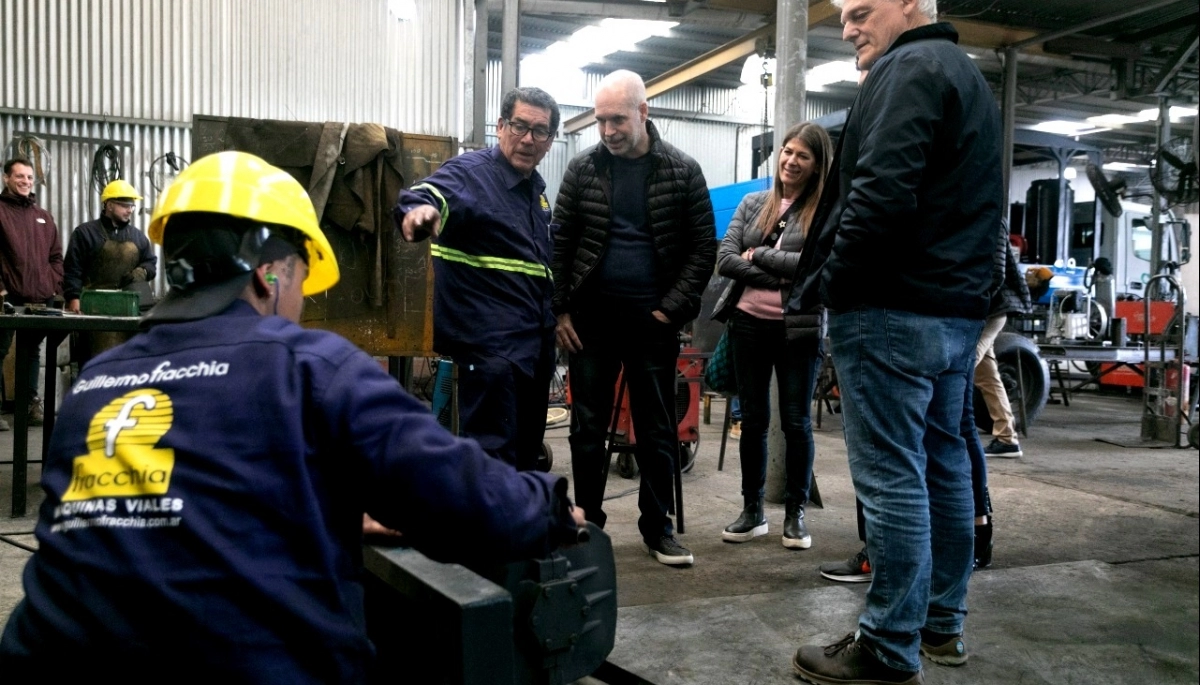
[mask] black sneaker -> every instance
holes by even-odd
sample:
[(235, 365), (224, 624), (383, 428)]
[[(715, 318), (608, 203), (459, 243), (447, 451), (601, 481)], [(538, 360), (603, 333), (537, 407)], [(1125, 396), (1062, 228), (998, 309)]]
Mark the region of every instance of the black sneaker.
[(1007, 458), (1018, 458), (1023, 456), (1022, 449), (1018, 443), (1006, 443), (994, 438), (984, 451), (986, 456), (990, 457)]
[(651, 556), (655, 557), (662, 564), (675, 566), (684, 565), (690, 565), (694, 563), (694, 558), (691, 552), (680, 544), (674, 536), (664, 536), (655, 543), (645, 542), (646, 547)]
[(819, 568), (821, 576), (834, 581), (851, 583), (870, 582), (872, 578), (872, 571), (867, 552), (865, 548), (848, 561), (821, 564)]
[(961, 633), (948, 635), (936, 633), (923, 628), (920, 632), (921, 636), (920, 653), (935, 663), (950, 666), (958, 666), (963, 664), (969, 659)]
[(912, 672), (895, 669), (881, 662), (866, 643), (855, 639), (855, 634), (851, 633), (837, 643), (824, 647), (813, 645), (801, 647), (795, 654), (792, 663), (795, 672), (802, 680), (819, 685), (887, 684), (920, 685), (924, 684), (923, 671)]

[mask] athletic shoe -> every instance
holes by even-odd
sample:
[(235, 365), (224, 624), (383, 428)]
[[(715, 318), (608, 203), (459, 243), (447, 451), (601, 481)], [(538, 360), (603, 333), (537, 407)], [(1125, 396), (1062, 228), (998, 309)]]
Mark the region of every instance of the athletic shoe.
[(920, 630), (921, 636), (920, 653), (935, 663), (950, 666), (958, 666), (963, 664), (969, 659), (961, 633), (950, 635), (935, 633), (924, 628)]
[(647, 552), (662, 564), (675, 566), (684, 565), (690, 565), (694, 563), (694, 558), (691, 552), (680, 544), (674, 536), (664, 536), (653, 544), (646, 542)]
[(1018, 458), (1023, 456), (1022, 449), (1018, 443), (1006, 443), (994, 438), (984, 451), (986, 456), (990, 457), (1007, 458)]
[(866, 549), (864, 548), (848, 561), (838, 562), (831, 562), (820, 565), (820, 574), (827, 579), (839, 582), (856, 583), (872, 581), (872, 571)]

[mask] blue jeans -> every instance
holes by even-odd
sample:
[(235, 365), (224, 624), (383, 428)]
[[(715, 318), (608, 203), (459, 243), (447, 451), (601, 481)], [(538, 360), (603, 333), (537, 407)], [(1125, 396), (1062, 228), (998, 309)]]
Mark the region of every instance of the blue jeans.
[(812, 432), (811, 407), (819, 360), (815, 348), (806, 342), (789, 344), (786, 339), (783, 321), (763, 320), (739, 311), (729, 321), (730, 342), (742, 415), (739, 451), (742, 474), (742, 495), (746, 503), (759, 501), (764, 497), (767, 465), (767, 434), (770, 417), (770, 382), (773, 369), (777, 380), (781, 428), (785, 438), (785, 502), (803, 506), (808, 501), (815, 453)]
[(631, 308), (619, 307), (572, 313), (572, 322), (583, 348), (569, 356), (569, 369), (572, 406), (570, 442), (575, 503), (584, 509), (586, 518), (602, 527), (607, 515), (601, 510), (610, 455), (606, 452), (606, 441), (613, 414), (617, 377), (623, 366), (636, 440), (634, 454), (641, 476), (638, 505), (640, 512), (638, 526), (645, 542), (656, 544), (660, 537), (673, 535), (673, 525), (668, 515), (674, 509), (674, 465), (679, 449), (675, 401), (677, 363), (679, 346), (676, 328), (660, 323), (647, 313)]
[(874, 574), (859, 621), (860, 633), (886, 665), (910, 672), (920, 671), (920, 628), (947, 635), (961, 632), (966, 614), (966, 591), (973, 564), (973, 503), (970, 461), (960, 429), (964, 414), (963, 402), (973, 373), (975, 348), (984, 321), (934, 317), (893, 310), (866, 308), (830, 315), (829, 336), (842, 399), (843, 419), (851, 476), (865, 513), (868, 552)]

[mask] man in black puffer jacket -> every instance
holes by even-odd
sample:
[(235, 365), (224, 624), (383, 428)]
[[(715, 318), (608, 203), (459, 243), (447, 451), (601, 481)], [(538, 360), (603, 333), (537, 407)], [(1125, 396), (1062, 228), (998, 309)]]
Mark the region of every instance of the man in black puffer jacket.
[(569, 365), (572, 402), (571, 450), (575, 497), (592, 521), (603, 527), (606, 516), (601, 509), (609, 456), (605, 444), (618, 372), (623, 365), (636, 429), (636, 457), (641, 473), (639, 529), (652, 556), (667, 565), (693, 564), (693, 555), (676, 540), (668, 513), (672, 500), (672, 471), (678, 448), (675, 411), (675, 379), (679, 329), (699, 314), (701, 296), (714, 270), (716, 248), (714, 220), (707, 185), (699, 165), (691, 157), (662, 140), (649, 118), (644, 83), (634, 72), (617, 71), (605, 78), (596, 93), (595, 110), (602, 141), (570, 162), (562, 183), (550, 228), (555, 229), (553, 310), (558, 319), (556, 334), (559, 345), (571, 353)]

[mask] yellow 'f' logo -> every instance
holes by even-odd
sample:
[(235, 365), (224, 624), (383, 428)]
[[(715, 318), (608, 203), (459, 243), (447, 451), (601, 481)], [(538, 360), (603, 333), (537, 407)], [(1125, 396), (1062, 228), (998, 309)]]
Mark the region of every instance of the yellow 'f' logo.
[(171, 427), (173, 420), (173, 404), (169, 396), (155, 389), (133, 391), (111, 401), (95, 415), (90, 423), (87, 437), (88, 453), (75, 458), (69, 487), (62, 497), (63, 501), (85, 500), (92, 498), (167, 494), (174, 465), (174, 450), (154, 448), (159, 440)]

